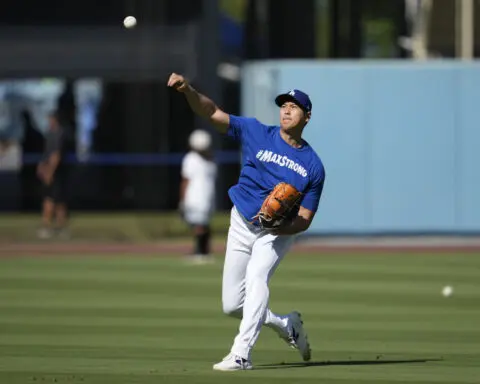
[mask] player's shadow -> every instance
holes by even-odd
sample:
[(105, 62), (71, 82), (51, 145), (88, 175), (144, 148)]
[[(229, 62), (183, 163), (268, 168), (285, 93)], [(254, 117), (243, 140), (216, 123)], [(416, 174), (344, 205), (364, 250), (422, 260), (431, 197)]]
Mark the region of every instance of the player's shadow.
[(339, 366), (362, 365), (375, 365), (398, 364), (407, 364), (424, 363), (438, 361), (442, 361), (442, 358), (416, 359), (406, 359), (402, 360), (398, 359), (392, 360), (383, 360), (379, 358), (375, 360), (355, 360), (333, 361), (324, 361), (302, 362), (295, 362), (291, 363), (285, 362), (274, 364), (264, 364), (256, 365), (254, 369), (277, 369), (300, 368), (312, 367), (333, 366), (337, 365)]

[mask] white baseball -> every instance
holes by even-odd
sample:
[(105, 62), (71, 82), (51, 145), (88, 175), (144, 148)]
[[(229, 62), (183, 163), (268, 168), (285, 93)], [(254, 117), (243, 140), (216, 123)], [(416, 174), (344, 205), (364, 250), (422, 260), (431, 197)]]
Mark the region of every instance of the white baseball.
[(453, 288), (450, 286), (445, 286), (442, 291), (442, 293), (444, 297), (448, 297), (452, 295), (453, 291)]
[(133, 16), (128, 16), (124, 19), (123, 23), (126, 28), (132, 28), (136, 26), (137, 22), (136, 18)]

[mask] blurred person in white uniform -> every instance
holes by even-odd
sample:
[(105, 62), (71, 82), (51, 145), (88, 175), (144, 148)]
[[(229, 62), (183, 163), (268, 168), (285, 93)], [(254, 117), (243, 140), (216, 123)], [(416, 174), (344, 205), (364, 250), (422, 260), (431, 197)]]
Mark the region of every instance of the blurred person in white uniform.
[(189, 142), (190, 150), (183, 159), (181, 169), (180, 201), (179, 206), (184, 220), (191, 226), (194, 236), (194, 249), (192, 257), (192, 261), (201, 264), (214, 261), (210, 254), (210, 247), (211, 233), (210, 222), (214, 211), (215, 197), (215, 188), (217, 172), (217, 167), (213, 159), (212, 144), (212, 137), (206, 130), (194, 130), (189, 137)]

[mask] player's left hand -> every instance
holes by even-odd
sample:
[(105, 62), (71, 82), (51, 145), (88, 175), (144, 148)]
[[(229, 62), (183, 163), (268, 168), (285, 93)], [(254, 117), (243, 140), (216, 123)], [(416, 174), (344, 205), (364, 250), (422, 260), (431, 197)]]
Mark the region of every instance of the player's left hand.
[(277, 236), (289, 234), (288, 230), (287, 229), (291, 224), (290, 220), (289, 222), (285, 222), (281, 225), (274, 227), (270, 228), (266, 228), (265, 231), (270, 234)]

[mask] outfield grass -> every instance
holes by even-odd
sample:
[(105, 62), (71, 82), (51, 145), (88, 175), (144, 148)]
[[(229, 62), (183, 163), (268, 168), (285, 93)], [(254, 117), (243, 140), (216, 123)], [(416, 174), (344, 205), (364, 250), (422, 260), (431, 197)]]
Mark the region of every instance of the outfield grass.
[[(271, 301), (273, 311), (286, 312), (294, 308), (302, 311), (313, 347), (313, 363), (302, 365), (297, 353), (289, 349), (268, 329), (264, 329), (253, 354), (254, 371), (227, 373), (213, 371), (210, 367), (227, 353), (238, 326), (237, 321), (222, 316), (220, 302), (221, 258), (216, 265), (192, 266), (172, 257), (103, 257), (77, 256), (42, 258), (38, 257), (0, 258), (0, 384), (34, 383), (137, 384), (190, 383), (322, 383), (326, 384), (381, 383), (480, 383), (480, 255), (336, 255), (289, 255), (272, 280)], [(449, 299), (441, 296), (441, 288), (450, 283), (456, 290)]]

